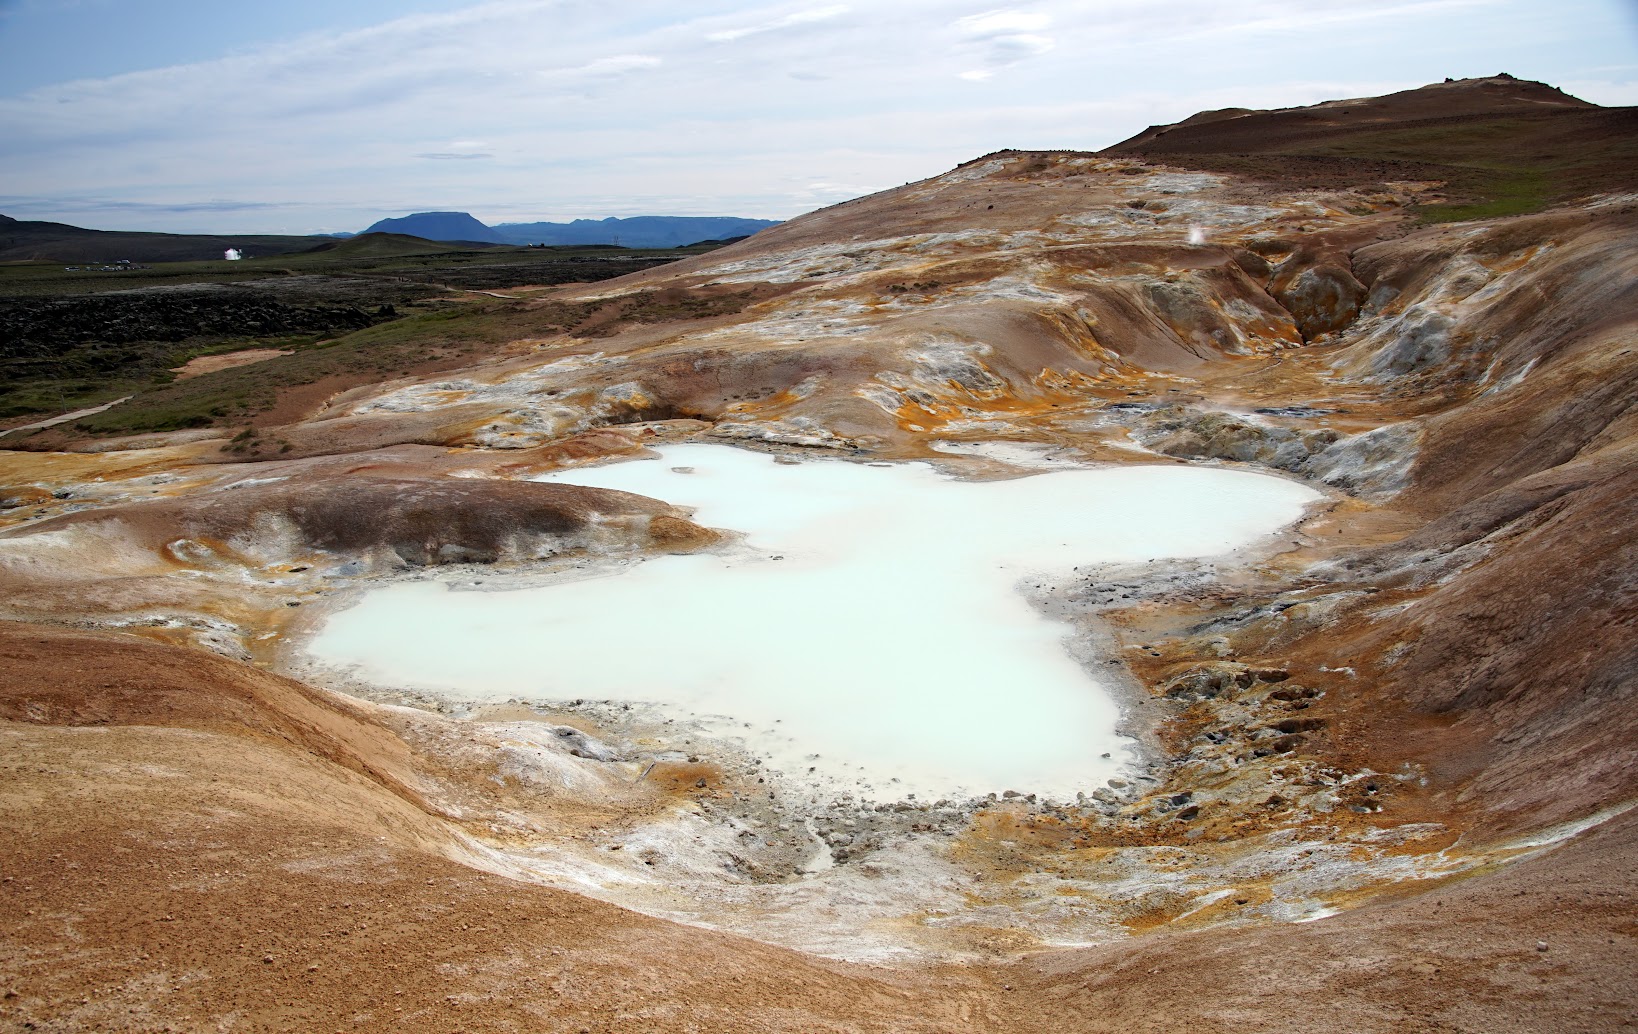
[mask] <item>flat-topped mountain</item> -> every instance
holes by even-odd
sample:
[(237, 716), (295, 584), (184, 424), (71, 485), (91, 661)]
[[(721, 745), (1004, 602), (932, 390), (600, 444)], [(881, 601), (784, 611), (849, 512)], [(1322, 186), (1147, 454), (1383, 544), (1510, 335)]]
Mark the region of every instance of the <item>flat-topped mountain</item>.
[(735, 239), (751, 235), (778, 224), (776, 220), (729, 217), (638, 216), (621, 218), (611, 217), (599, 220), (577, 219), (567, 223), (540, 222), (499, 224), (494, 229), (512, 242), (554, 245), (611, 244), (634, 248), (662, 248), (681, 247), (697, 243)]
[[(0, 841), (11, 911), (7, 1018), (37, 1026), (353, 1026), (449, 1027), (606, 1029), (612, 1015), (658, 1031), (1192, 1031), (1611, 1030), (1631, 1017), (1638, 868), (1638, 536), (1638, 233), (1629, 110), (1590, 106), (1538, 84), (1496, 77), (1282, 111), (1209, 112), (1098, 153), (999, 151), (935, 176), (798, 217), (730, 246), (617, 277), (450, 290), (456, 267), (429, 272), (425, 309), (170, 385), (20, 439), (0, 463), (0, 729), (16, 747), (0, 796), (18, 834)], [(748, 447), (768, 470), (811, 475), (928, 463), (975, 493), (1022, 480), (1049, 509), (1052, 471), (1093, 466), (1296, 481), (1314, 502), (1273, 537), (1207, 557), (1134, 546), (1129, 560), (990, 572), (1064, 635), (1020, 642), (1075, 668), (1121, 704), (1133, 762), (1073, 793), (1033, 787), (872, 799), (811, 782), (830, 751), (775, 765), (756, 745), (802, 731), (665, 697), (680, 672), (679, 627), (759, 704), (794, 692), (792, 670), (822, 653), (846, 666), (817, 704), (888, 761), (901, 744), (872, 706), (949, 713), (922, 650), (972, 665), (921, 634), (886, 642), (853, 580), (827, 578), (822, 552), (762, 538), (781, 525), (864, 539), (872, 529), (820, 492), (818, 518), (788, 519), (796, 479), (773, 474), (741, 493), (772, 526), (716, 527), (708, 496), (679, 498), (722, 474), (656, 450), (682, 444)], [(508, 635), (542, 649), (510, 682), (462, 697), (431, 666), (488, 661), (469, 640), (528, 589), (562, 593), (563, 608)], [(875, 610), (941, 624), (949, 582), (899, 566), (904, 550), (881, 550)], [(761, 662), (700, 571), (738, 569), (745, 603), (794, 628), (793, 646)], [(398, 670), (327, 665), (311, 646), (350, 619), (383, 642), (422, 649)], [(913, 493), (921, 522), (961, 541), (1002, 541), (1027, 523)], [(1145, 520), (1207, 535), (1231, 520), (1222, 496), (1200, 492)], [(200, 426), (129, 437), (117, 414), (179, 406), (184, 390)], [(1011, 665), (981, 678), (977, 704), (1011, 720), (1028, 672)], [(626, 703), (553, 660), (563, 636), (591, 652)], [(977, 727), (972, 754), (1039, 748), (998, 721)], [(1122, 522), (1081, 507), (1057, 515), (1115, 542)], [(652, 500), (601, 479), (650, 467)], [(382, 236), (321, 253), (426, 247)], [(1111, 512), (1143, 513), (1124, 487), (1109, 490)], [(774, 590), (773, 570), (808, 581)], [(411, 276), (415, 254), (379, 280)]]
[(403, 217), (382, 219), (364, 230), (362, 234), (389, 233), (443, 242), (466, 241), (496, 243), (509, 243), (506, 237), (465, 212), (422, 212)]
[(400, 233), (437, 241), (469, 241), (556, 246), (573, 245), (614, 245), (631, 248), (671, 248), (748, 236), (779, 223), (774, 220), (727, 217), (646, 216), (599, 219), (577, 219), (567, 223), (550, 222), (504, 223), (490, 227), (465, 212), (428, 212), (378, 221), (365, 231)]

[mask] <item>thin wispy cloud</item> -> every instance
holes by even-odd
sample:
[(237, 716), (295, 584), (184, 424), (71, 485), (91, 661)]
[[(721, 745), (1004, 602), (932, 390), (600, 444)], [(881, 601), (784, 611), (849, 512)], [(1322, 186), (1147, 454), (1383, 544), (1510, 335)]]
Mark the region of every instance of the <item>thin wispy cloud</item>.
[(1035, 10), (1006, 9), (989, 11), (957, 19), (952, 26), (957, 33), (980, 51), (984, 67), (960, 72), (959, 77), (969, 81), (980, 82), (993, 78), (996, 71), (1048, 52), (1055, 47), (1055, 39), (1042, 33), (1052, 25), (1052, 16)]
[(968, 82), (981, 83), (995, 78), (997, 72), (1051, 51), (1057, 43), (1053, 37), (1043, 34), (1052, 24), (1052, 17), (1037, 10), (1006, 9), (989, 11), (956, 19), (950, 27), (962, 41), (961, 52), (980, 66), (959, 71), (957, 77)]
[(824, 7), (799, 11), (759, 24), (707, 33), (706, 38), (713, 42), (730, 42), (748, 37), (800, 26), (805, 26), (839, 17), (851, 11), (847, 5), (833, 5)]
[(1037, 32), (1046, 28), (1051, 24), (1051, 16), (1037, 11), (1017, 10), (994, 10), (975, 15), (966, 16), (956, 20), (954, 24), (955, 28), (964, 35), (975, 38), (994, 38), (1023, 33)]
[(621, 54), (598, 59), (575, 67), (544, 70), (541, 74), (547, 78), (566, 79), (586, 79), (616, 77), (633, 72), (657, 67), (664, 63), (660, 57), (643, 54)]
[[(1423, 18), (1440, 14), (1473, 14), (1482, 9), (1507, 6), (1497, 0), (1405, 0), (1405, 2), (1352, 5), (1325, 4), (1314, 7), (1275, 5), (1265, 10), (1249, 10), (1246, 17), (1231, 24), (1211, 27), (1210, 31), (1232, 33), (1236, 35), (1274, 35), (1299, 32), (1311, 32), (1324, 28), (1356, 23)], [(1209, 30), (1206, 25), (1197, 25), (1191, 36)]]
[[(1574, 80), (1588, 99), (1632, 97), (1630, 64), (1610, 0), (1565, 0), (1548, 11), (1528, 0), (1400, 0), (1376, 6), (1351, 0), (1268, 0), (1248, 8), (1207, 0), (1172, 0), (1161, 18), (1148, 0), (902, 0), (882, 5), (699, 0), (685, 8), (662, 0), (623, 0), (616, 10), (591, 0), (497, 0), (439, 14), (418, 14), (347, 32), (305, 35), (205, 61), (36, 87), (0, 100), (0, 138), (6, 141), (6, 186), (18, 203), (111, 228), (318, 230), (362, 228), (378, 213), (455, 208), (513, 221), (651, 213), (787, 217), (821, 204), (930, 175), (1003, 146), (1095, 149), (1206, 107), (1300, 105), (1504, 70), (1530, 78)], [(261, 208), (211, 209), (201, 198), (285, 199)], [(151, 215), (191, 213), (192, 217), (159, 226)]]
[(0, 206), (9, 212), (28, 214), (47, 212), (60, 213), (123, 212), (127, 213), (184, 215), (207, 214), (230, 214), (281, 211), (292, 206), (291, 202), (246, 201), (238, 200), (213, 200), (179, 203), (160, 203), (133, 201), (106, 197), (71, 198), (62, 200), (20, 196), (0, 196)]

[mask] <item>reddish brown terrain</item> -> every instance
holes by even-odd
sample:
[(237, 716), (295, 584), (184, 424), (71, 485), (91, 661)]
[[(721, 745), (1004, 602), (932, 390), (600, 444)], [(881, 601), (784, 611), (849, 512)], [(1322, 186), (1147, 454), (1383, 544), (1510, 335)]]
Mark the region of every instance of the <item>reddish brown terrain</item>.
[[(0, 1031), (1605, 1031), (1638, 1024), (1638, 709), (1638, 245), (1631, 110), (1592, 107), (1542, 85), (1499, 76), (1286, 112), (1210, 112), (1097, 153), (999, 152), (930, 179), (801, 217), (722, 250), (614, 280), (490, 299), (440, 333), (490, 341), (495, 327), (524, 328), (464, 367), (278, 397), (255, 424), (102, 440), (64, 427), (0, 454), (0, 916)], [(579, 563), (718, 549), (730, 539), (662, 500), (526, 479), (678, 441), (729, 443), (801, 459), (935, 460), (968, 478), (1019, 477), (1019, 452), (1081, 462), (1233, 465), (1305, 481), (1325, 498), (1258, 552), (1217, 563), (1089, 570), (1051, 600), (1124, 683), (1129, 730), (1150, 752), (1144, 770), (1074, 802), (994, 795), (951, 808), (780, 798), (707, 744), (677, 753), (563, 700), (465, 707), (324, 671), (302, 649), (307, 635), (361, 589), (438, 567), (507, 578)], [(770, 831), (804, 823), (833, 860), (817, 873)], [(639, 649), (656, 601), (633, 601), (629, 645)]]

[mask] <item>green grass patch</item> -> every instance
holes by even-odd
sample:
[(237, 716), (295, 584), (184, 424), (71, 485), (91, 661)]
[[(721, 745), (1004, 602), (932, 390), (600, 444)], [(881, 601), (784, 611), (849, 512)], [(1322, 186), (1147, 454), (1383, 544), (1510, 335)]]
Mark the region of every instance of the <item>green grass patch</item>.
[(1444, 223), (1530, 214), (1544, 209), (1555, 199), (1551, 178), (1543, 171), (1527, 169), (1498, 174), (1493, 177), (1474, 177), (1479, 181), (1466, 187), (1469, 192), (1481, 194), (1486, 200), (1468, 203), (1453, 203), (1424, 206), (1417, 210), (1418, 219), (1424, 223)]
[(151, 385), (132, 381), (79, 382), (42, 380), (14, 385), (0, 392), (0, 420), (11, 420), (29, 417), (43, 417), (68, 411), (93, 407), (139, 391)]
[(1431, 117), (1386, 124), (1367, 122), (1321, 125), (1297, 120), (1276, 128), (1263, 139), (1201, 139), (1197, 150), (1184, 137), (1158, 138), (1151, 150), (1134, 149), (1168, 163), (1245, 175), (1288, 186), (1330, 189), (1398, 181), (1441, 181), (1446, 203), (1426, 206), (1415, 214), (1425, 224), (1525, 215), (1588, 195), (1638, 190), (1638, 108), (1585, 108), (1528, 110), (1490, 115)]
[(64, 356), (31, 362), (20, 372), (0, 364), (0, 421), (47, 415), (91, 407), (175, 382), (177, 376), (173, 369), (185, 365), (190, 359), (257, 348), (288, 350), (312, 347), (323, 339), (312, 334), (292, 337), (230, 339), (179, 343), (147, 342), (105, 350), (81, 349)]
[[(479, 277), (474, 268), (488, 272), (482, 279), (492, 285), (506, 283), (559, 283), (574, 280), (595, 280), (715, 250), (711, 245), (672, 249), (628, 249), (602, 245), (567, 246), (543, 248), (505, 247), (477, 250), (463, 250), (429, 242), (412, 245), (390, 242), (366, 242), (348, 248), (347, 242), (337, 248), (228, 262), (219, 260), (146, 263), (122, 272), (108, 272), (55, 262), (0, 262), (0, 297), (72, 296), (141, 288), (192, 285), (232, 285), (273, 279), (318, 276), (373, 279), (383, 288), (391, 287), (393, 277), (406, 276), (419, 283), (442, 282), (441, 271), (459, 272), (454, 287), (474, 286), (463, 281)], [(383, 297), (384, 301), (402, 302), (403, 298)]]
[[(713, 250), (710, 246), (675, 249), (626, 249), (599, 245), (466, 251), (442, 245), (387, 240), (233, 262), (211, 261), (159, 263), (127, 271), (65, 270), (63, 263), (0, 263), (0, 420), (12, 421), (92, 407), (131, 394), (132, 400), (72, 425), (83, 434), (123, 434), (242, 423), (276, 405), (282, 390), (340, 376), (363, 382), (476, 355), (511, 341), (581, 324), (596, 306), (568, 306), (556, 328), (551, 313), (527, 313), (519, 303), (464, 292), (528, 285), (601, 280)], [(652, 322), (732, 311), (737, 301), (681, 299), (661, 302), (644, 295), (598, 322)], [(179, 381), (171, 371), (198, 357), (253, 348), (291, 350), (295, 354)], [(114, 295), (106, 293), (135, 288), (171, 288)], [(382, 321), (357, 330), (362, 318)]]
[(309, 343), (291, 355), (148, 388), (115, 408), (76, 421), (72, 427), (81, 432), (102, 436), (241, 424), (276, 406), (282, 390), (312, 384), (329, 377), (347, 377), (362, 381), (390, 379), (431, 363), (464, 361), (523, 335), (522, 314), (515, 306), (472, 305), (410, 316), (336, 338)]

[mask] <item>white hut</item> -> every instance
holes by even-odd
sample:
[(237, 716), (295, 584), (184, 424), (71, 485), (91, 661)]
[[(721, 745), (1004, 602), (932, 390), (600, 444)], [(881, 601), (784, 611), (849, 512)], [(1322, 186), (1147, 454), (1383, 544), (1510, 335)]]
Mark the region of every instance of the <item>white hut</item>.
[(224, 253), (224, 259), (228, 261), (237, 261), (243, 258), (243, 254), (241, 250), (234, 248), (227, 248)]

